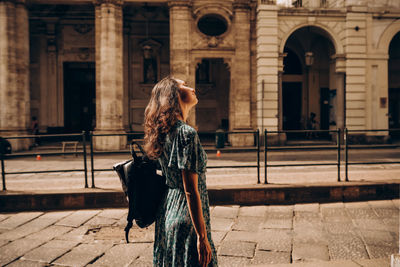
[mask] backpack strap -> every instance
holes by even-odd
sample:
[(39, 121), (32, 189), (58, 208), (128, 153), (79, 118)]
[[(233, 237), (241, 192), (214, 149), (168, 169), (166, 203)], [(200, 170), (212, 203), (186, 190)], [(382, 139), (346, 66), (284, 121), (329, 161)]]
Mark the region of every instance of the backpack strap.
[(132, 200), (129, 200), (129, 208), (127, 218), (127, 224), (124, 230), (125, 232), (125, 238), (127, 243), (129, 243), (129, 232), (133, 225), (133, 205)]

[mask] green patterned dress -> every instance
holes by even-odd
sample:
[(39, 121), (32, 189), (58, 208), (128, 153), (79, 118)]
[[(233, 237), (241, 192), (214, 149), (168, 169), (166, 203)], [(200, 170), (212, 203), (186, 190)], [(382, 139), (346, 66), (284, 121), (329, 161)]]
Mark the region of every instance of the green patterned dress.
[(184, 191), (181, 170), (190, 170), (198, 174), (198, 188), (200, 195), (202, 205), (202, 209), (207, 231), (207, 235), (212, 249), (212, 262), (207, 266), (217, 266), (217, 260), (215, 248), (211, 236), (211, 231), (208, 192), (206, 186), (206, 178), (205, 174), (206, 170), (207, 156), (201, 145), (196, 131), (191, 127), (179, 120), (166, 137), (164, 149), (159, 159), (162, 171), (166, 178), (166, 183), (168, 187), (163, 204), (158, 213), (155, 226), (155, 236), (153, 265), (169, 267), (199, 266), (197, 247), (197, 236), (190, 215), (187, 202)]

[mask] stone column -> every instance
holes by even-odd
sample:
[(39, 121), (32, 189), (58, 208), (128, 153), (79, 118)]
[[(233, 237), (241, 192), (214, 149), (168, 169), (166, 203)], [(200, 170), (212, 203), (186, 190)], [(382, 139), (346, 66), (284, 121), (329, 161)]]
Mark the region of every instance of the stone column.
[[(251, 130), (251, 93), (250, 58), (250, 7), (248, 1), (236, 0), (233, 5), (234, 9), (235, 50), (235, 54), (232, 66), (230, 96), (230, 127), (232, 131), (244, 130), (246, 131)], [(252, 145), (254, 138), (250, 135), (240, 134), (240, 135), (231, 135), (231, 141), (233, 145), (242, 146)]]
[[(27, 10), (25, 6), (25, 1), (19, 0), (17, 1), (0, 1), (0, 103), (0, 136), (11, 136), (26, 135), (29, 127), (30, 119), (29, 75), (29, 23)], [(23, 139), (17, 140), (10, 140), (14, 152), (23, 149), (27, 149), (31, 140)]]
[[(95, 134), (119, 134), (124, 133), (123, 128), (123, 53), (123, 17), (122, 8), (123, 0), (95, 0), (95, 15), (96, 69), (96, 125)], [(126, 146), (126, 136), (99, 136), (94, 139), (94, 145), (96, 150), (107, 150), (120, 149)]]
[[(279, 126), (278, 116), (281, 120), (283, 115), (279, 111), (279, 93), (280, 81), (278, 81), (278, 77), (279, 71), (283, 71), (283, 60), (284, 54), (279, 55), (278, 22), (278, 7), (274, 4), (267, 4), (271, 2), (265, 2), (267, 3), (258, 5), (257, 10), (257, 24), (256, 28), (257, 34), (257, 116), (257, 123), (259, 130), (263, 127), (270, 131), (277, 131)], [(268, 137), (269, 142), (278, 142), (278, 135)], [(281, 121), (281, 128), (283, 123)]]
[[(195, 86), (195, 82), (194, 78), (190, 77), (190, 68), (196, 68), (195, 64), (190, 65), (190, 38), (191, 22), (192, 18), (191, 13), (192, 0), (174, 0), (168, 2), (170, 17), (170, 74), (176, 78), (184, 80), (191, 86)], [(188, 120), (193, 125), (195, 125), (195, 113), (193, 108)]]

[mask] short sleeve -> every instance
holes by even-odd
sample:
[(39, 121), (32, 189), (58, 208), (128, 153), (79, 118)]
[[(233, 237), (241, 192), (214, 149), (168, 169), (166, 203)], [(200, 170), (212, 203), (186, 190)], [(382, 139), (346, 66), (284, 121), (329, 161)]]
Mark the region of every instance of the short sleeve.
[(180, 170), (189, 170), (198, 173), (204, 172), (205, 167), (204, 160), (202, 156), (202, 150), (199, 138), (196, 130), (191, 127), (187, 125), (183, 125), (178, 129), (176, 137), (174, 141), (171, 156), (169, 162), (168, 167), (172, 168), (176, 168)]

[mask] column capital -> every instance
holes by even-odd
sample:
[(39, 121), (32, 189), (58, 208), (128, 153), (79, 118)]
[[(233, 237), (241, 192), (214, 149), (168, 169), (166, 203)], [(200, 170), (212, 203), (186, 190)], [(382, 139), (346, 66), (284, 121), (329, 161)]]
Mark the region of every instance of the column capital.
[(192, 7), (192, 5), (193, 5), (191, 0), (170, 0), (169, 2), (168, 0), (168, 5), (170, 8), (175, 7)]
[(110, 4), (116, 5), (118, 6), (122, 6), (124, 2), (124, 0), (93, 0), (93, 4), (95, 5)]

